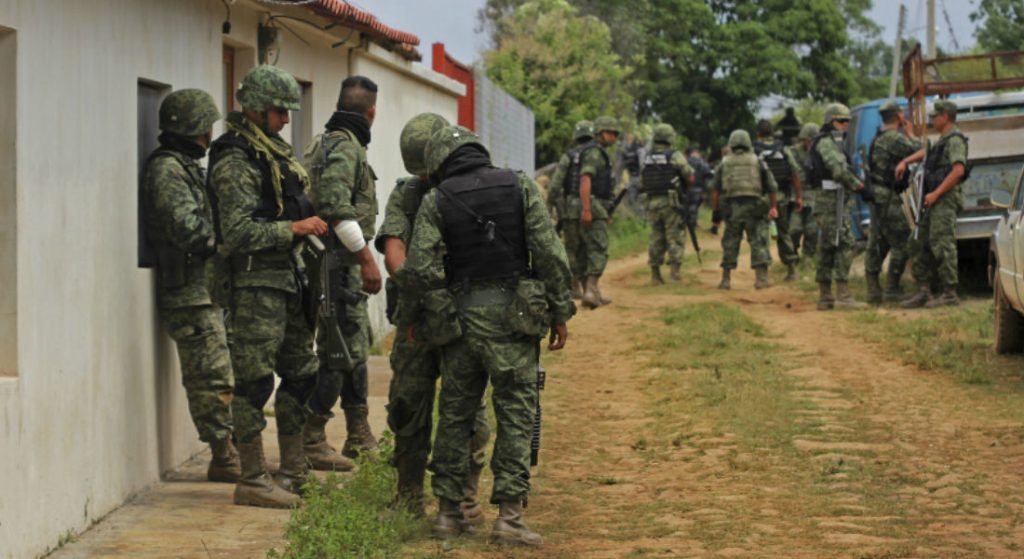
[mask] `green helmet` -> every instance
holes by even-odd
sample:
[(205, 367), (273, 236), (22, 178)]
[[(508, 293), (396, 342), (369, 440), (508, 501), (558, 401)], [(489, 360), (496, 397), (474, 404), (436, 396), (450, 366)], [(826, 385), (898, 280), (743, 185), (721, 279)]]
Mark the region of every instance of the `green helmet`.
[(170, 93), (161, 103), (159, 111), (159, 128), (164, 131), (188, 137), (200, 136), (209, 132), (214, 122), (222, 118), (213, 98), (209, 93), (199, 89), (182, 89)]
[(730, 148), (734, 148), (741, 147), (750, 150), (752, 147), (751, 139), (749, 133), (745, 130), (739, 129), (733, 131), (730, 135), (728, 144)]
[(834, 103), (827, 106), (824, 113), (824, 123), (828, 124), (837, 119), (850, 119), (850, 110), (846, 105), (839, 103)]
[(449, 125), (434, 132), (426, 144), (425, 151), (425, 160), (428, 174), (433, 175), (437, 173), (451, 154), (462, 145), (475, 144), (486, 152), (486, 148), (478, 136), (473, 132), (461, 126), (453, 126)]
[(617, 134), (621, 133), (621, 130), (617, 121), (614, 117), (608, 116), (599, 116), (594, 122), (594, 128), (597, 133), (605, 131), (613, 132)]
[(237, 93), (237, 97), (243, 108), (261, 112), (274, 108), (280, 108), (297, 111), (300, 107), (301, 89), (294, 77), (284, 70), (270, 65), (260, 65), (249, 71), (243, 79)]
[(820, 131), (819, 126), (813, 123), (806, 123), (802, 126), (798, 136), (798, 140), (812, 140)]
[(594, 126), (592, 122), (588, 120), (581, 120), (575, 124), (573, 132), (573, 140), (578, 142), (583, 140), (592, 138), (594, 134)]
[(667, 144), (672, 142), (676, 134), (674, 129), (670, 124), (662, 123), (654, 127), (652, 135), (652, 139), (654, 142), (665, 143)]
[(432, 135), (439, 130), (450, 125), (444, 117), (434, 113), (422, 113), (409, 120), (403, 128), (400, 135), (400, 149), (406, 170), (413, 175), (420, 176), (428, 174), (424, 152), (427, 144)]

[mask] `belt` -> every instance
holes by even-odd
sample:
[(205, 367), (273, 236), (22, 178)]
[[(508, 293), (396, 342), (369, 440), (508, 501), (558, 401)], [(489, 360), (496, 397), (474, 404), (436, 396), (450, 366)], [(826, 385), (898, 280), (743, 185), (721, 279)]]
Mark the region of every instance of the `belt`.
[(461, 311), (469, 307), (488, 306), (503, 306), (511, 303), (513, 296), (513, 292), (506, 288), (484, 288), (482, 289), (473, 289), (467, 292), (460, 293), (455, 296), (457, 305)]
[(231, 256), (232, 270), (246, 272), (270, 270), (290, 270), (294, 267), (288, 254), (254, 254)]
[(842, 184), (836, 181), (828, 180), (822, 180), (822, 190), (829, 191), (834, 191), (839, 190), (843, 188)]

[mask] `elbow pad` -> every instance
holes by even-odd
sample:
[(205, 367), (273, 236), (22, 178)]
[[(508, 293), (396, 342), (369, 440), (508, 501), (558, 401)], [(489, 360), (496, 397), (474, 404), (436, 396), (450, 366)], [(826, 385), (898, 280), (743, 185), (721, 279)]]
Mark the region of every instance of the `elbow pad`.
[(361, 229), (357, 222), (353, 220), (343, 220), (334, 226), (334, 233), (345, 248), (354, 253), (361, 251), (367, 245)]

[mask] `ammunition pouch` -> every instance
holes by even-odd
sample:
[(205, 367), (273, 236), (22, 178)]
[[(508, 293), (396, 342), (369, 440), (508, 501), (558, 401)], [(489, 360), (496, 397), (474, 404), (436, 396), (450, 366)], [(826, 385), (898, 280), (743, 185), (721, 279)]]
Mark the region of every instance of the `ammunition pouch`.
[(547, 304), (545, 284), (541, 281), (534, 279), (520, 279), (510, 302), (506, 307), (506, 320), (508, 329), (514, 333), (533, 338), (539, 339), (547, 334), (551, 324), (551, 315)]
[(463, 335), (463, 331), (455, 297), (447, 288), (430, 290), (423, 295), (421, 309), (418, 320), (413, 329), (413, 335), (415, 339), (429, 346), (440, 347), (458, 339)]

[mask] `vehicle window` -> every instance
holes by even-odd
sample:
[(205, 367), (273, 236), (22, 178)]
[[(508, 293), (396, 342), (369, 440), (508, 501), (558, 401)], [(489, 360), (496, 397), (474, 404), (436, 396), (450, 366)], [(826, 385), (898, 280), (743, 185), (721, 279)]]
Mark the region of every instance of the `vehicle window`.
[(1021, 210), (1024, 206), (1024, 183), (1024, 171), (1019, 173), (1019, 177), (1015, 197), (1012, 204), (1012, 209), (1017, 210)]
[[(966, 208), (991, 207), (991, 192), (995, 189), (1013, 193), (1023, 165), (1024, 159), (996, 162), (976, 162), (971, 170), (969, 179), (962, 186)], [(1020, 200), (1014, 200), (1014, 208), (1021, 208)]]

